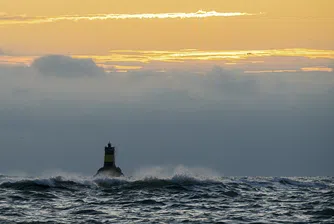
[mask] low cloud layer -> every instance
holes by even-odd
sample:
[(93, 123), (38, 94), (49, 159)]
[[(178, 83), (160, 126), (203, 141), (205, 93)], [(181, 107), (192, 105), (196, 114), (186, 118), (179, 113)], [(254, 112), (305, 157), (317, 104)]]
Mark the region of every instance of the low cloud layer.
[(42, 74), (46, 76), (69, 77), (95, 76), (104, 74), (103, 68), (98, 67), (92, 59), (80, 59), (72, 58), (67, 56), (59, 55), (48, 55), (50, 56), (45, 56), (35, 59), (32, 64), (31, 67), (35, 69)]
[[(0, 66), (0, 172), (19, 170), (29, 172), (42, 172), (49, 169), (58, 169), (90, 174), (94, 174), (103, 161), (103, 147), (110, 139), (118, 148), (118, 163), (128, 175), (140, 168), (152, 165), (185, 165), (211, 168), (227, 175), (298, 175), (334, 175), (333, 159), (334, 107), (334, 78), (332, 73), (321, 73), (317, 72), (297, 73), (244, 74), (242, 71), (213, 67), (211, 71), (204, 74), (182, 71), (157, 72), (153, 71), (136, 71), (121, 73), (111, 73), (101, 76), (91, 75), (81, 67), (96, 68), (89, 62), (73, 59), (46, 56), (35, 61), (33, 67)], [(35, 72), (37, 68), (42, 68), (41, 73), (53, 74), (52, 79)], [(75, 79), (63, 79), (71, 72), (75, 74)], [(84, 70), (86, 76), (81, 75)]]

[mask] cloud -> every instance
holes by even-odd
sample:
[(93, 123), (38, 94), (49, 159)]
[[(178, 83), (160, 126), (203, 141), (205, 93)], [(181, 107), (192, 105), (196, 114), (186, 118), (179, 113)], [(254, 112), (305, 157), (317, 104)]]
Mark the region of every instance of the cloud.
[(46, 76), (69, 77), (76, 77), (95, 76), (104, 74), (103, 68), (98, 67), (92, 59), (78, 59), (67, 56), (61, 55), (48, 55), (35, 59), (32, 64), (31, 67), (38, 71), (40, 73)]
[(61, 21), (77, 21), (86, 20), (90, 21), (97, 20), (107, 20), (130, 19), (184, 19), (197, 18), (220, 17), (233, 17), (246, 16), (259, 15), (263, 13), (254, 14), (242, 12), (226, 12), (206, 11), (200, 10), (196, 12), (186, 13), (183, 12), (179, 13), (152, 13), (130, 14), (106, 14), (84, 15), (66, 15), (55, 17), (45, 17), (41, 16), (31, 17), (24, 15), (8, 15), (4, 13), (0, 14), (0, 25), (28, 24), (51, 23)]
[(0, 47), (0, 56), (3, 55), (5, 55), (5, 53)]

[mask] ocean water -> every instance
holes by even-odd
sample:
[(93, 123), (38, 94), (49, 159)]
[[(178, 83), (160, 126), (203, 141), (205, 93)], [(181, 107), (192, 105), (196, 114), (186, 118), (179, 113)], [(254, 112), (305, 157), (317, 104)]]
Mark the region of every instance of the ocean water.
[(169, 173), (157, 169), (142, 171), (129, 177), (115, 178), (85, 176), (65, 173), (50, 175), (42, 175), (38, 177), (0, 175), (0, 223), (334, 223), (334, 177), (228, 177), (210, 172), (198, 172), (181, 168)]

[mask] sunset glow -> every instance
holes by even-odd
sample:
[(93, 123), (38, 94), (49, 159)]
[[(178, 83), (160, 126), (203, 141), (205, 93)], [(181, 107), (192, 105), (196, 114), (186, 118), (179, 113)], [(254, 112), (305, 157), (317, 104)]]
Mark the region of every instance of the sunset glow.
[(194, 1), (180, 0), (161, 1), (145, 0), (130, 4), (117, 0), (101, 0), (98, 4), (90, 0), (52, 1), (32, 0), (28, 2), (17, 0), (3, 0), (0, 5), (0, 65), (22, 65), (29, 66), (35, 59), (44, 55), (65, 55), (77, 58), (90, 58), (99, 66), (108, 71), (150, 70), (159, 71), (173, 69), (191, 70), (194, 66), (202, 71), (210, 70), (215, 65), (232, 69), (240, 69), (246, 71), (287, 71), (294, 70), (306, 72), (312, 70), (327, 72), (331, 70), (334, 59), (334, 17), (329, 9), (334, 5), (332, 1), (324, 0), (320, 2), (296, 0), (291, 4), (286, 1), (272, 0), (256, 0), (252, 2), (241, 0), (225, 0)]
[[(334, 60), (334, 50), (297, 49), (256, 50), (242, 51), (201, 51), (193, 49), (186, 49), (178, 51), (151, 51), (117, 50), (110, 51), (108, 55), (69, 55), (75, 58), (89, 58), (93, 59), (95, 63), (108, 71), (116, 71), (148, 69), (159, 70), (164, 69), (167, 65), (171, 68), (180, 67), (185, 68), (193, 63), (200, 63), (197, 65), (200, 69), (202, 61), (204, 70), (210, 69), (205, 63), (219, 64), (223, 67), (234, 66), (247, 65), (258, 69), (267, 67), (269, 62), (279, 57), (279, 60), (289, 60), (289, 58), (305, 58), (300, 62), (290, 63), (290, 66), (297, 68), (299, 70), (285, 69), (246, 71), (246, 73), (259, 73), (278, 72), (309, 71), (332, 72), (331, 68), (325, 67), (329, 60)], [(21, 65), (30, 66), (34, 59), (40, 57), (35, 55), (33, 56), (6, 56), (0, 57), (0, 64), (6, 65)], [(305, 67), (312, 61), (319, 63), (319, 67)], [(153, 63), (162, 63), (154, 68), (149, 66)]]

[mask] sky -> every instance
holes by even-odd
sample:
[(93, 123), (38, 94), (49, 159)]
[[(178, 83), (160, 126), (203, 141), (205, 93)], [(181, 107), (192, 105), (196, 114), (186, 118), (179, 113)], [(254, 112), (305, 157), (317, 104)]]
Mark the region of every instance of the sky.
[(334, 16), (332, 12), (334, 2), (330, 0), (164, 0), (157, 1), (149, 0), (85, 0), (0, 0), (0, 172), (40, 173), (47, 170), (56, 170), (92, 174), (102, 165), (104, 145), (110, 140), (117, 146), (117, 162), (126, 173), (130, 174), (143, 167), (158, 166), (164, 167), (182, 165), (190, 167), (202, 167), (214, 170), (223, 175), (282, 176), (309, 176), (334, 175), (334, 107)]

